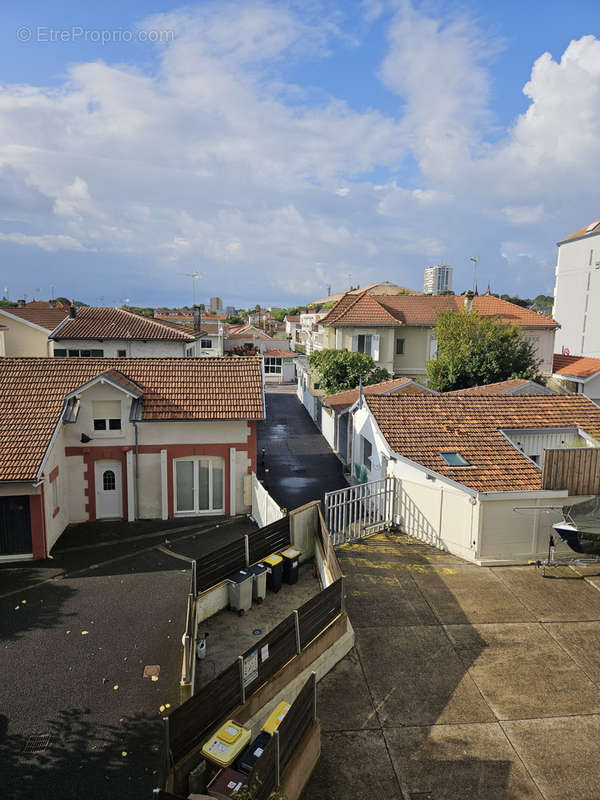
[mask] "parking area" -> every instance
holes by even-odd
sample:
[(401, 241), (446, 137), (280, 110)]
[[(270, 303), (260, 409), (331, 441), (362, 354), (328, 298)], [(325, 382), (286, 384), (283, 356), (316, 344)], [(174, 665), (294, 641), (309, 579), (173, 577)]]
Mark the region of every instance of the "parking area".
[(51, 800), (104, 800), (108, 797), (149, 798), (156, 783), (165, 710), (178, 704), (181, 661), (181, 636), (185, 626), (186, 601), (190, 583), (190, 560), (255, 528), (246, 518), (211, 520), (205, 518), (167, 523), (93, 523), (70, 530), (55, 550), (53, 560), (0, 567), (0, 670), (3, 686), (0, 714), (0, 757), (3, 795), (14, 800), (42, 796)]
[(319, 683), (318, 708), (323, 730), (321, 759), (304, 795), (305, 800), (361, 800), (381, 796), (389, 800), (594, 800), (599, 796), (600, 764), (596, 756), (600, 734), (600, 596), (596, 570), (556, 569), (545, 578), (533, 567), (480, 568), (431, 547), (407, 541), (406, 537), (383, 534), (343, 547), (337, 552), (346, 578), (347, 606), (356, 635), (356, 648)]

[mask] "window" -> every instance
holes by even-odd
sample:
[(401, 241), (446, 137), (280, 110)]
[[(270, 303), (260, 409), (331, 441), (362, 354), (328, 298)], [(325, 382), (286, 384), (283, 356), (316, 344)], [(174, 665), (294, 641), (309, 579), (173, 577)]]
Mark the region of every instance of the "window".
[(396, 339), (396, 355), (404, 355), (405, 349), (405, 339)]
[(68, 357), (72, 358), (81, 357), (104, 357), (104, 351), (101, 349), (55, 349), (53, 354), (57, 357)]
[(106, 470), (103, 474), (103, 487), (104, 491), (112, 491), (116, 489), (116, 482), (115, 475), (114, 471), (110, 470)]
[(371, 354), (371, 335), (364, 335), (360, 334), (362, 335), (358, 335), (358, 346), (357, 348), (358, 352), (363, 353)]
[(540, 463), (540, 456), (538, 455), (530, 455), (529, 457), (535, 464), (539, 465)]
[(174, 461), (175, 473), (175, 505), (176, 513), (185, 514), (196, 514), (210, 512), (224, 512), (224, 462), (223, 458), (195, 457), (188, 459), (178, 459)]
[(194, 354), (193, 347), (187, 347), (185, 351), (185, 356), (188, 357), (193, 357)]
[(456, 452), (440, 452), (440, 455), (444, 460), (448, 466), (470, 466), (470, 462), (467, 461), (460, 453)]
[(361, 437), (362, 463), (369, 471), (371, 468), (372, 445), (369, 440), (362, 436)]
[(117, 350), (117, 357), (120, 358), (125, 358), (127, 354), (126, 350), (122, 349), (118, 349), (120, 350)]
[(212, 339), (201, 339), (201, 349), (209, 349), (213, 347)]
[(282, 370), (282, 361), (281, 357), (264, 357), (264, 368), (265, 374), (281, 374)]
[(94, 401), (92, 410), (93, 416), (94, 431), (121, 431), (121, 402), (117, 400), (115, 401)]

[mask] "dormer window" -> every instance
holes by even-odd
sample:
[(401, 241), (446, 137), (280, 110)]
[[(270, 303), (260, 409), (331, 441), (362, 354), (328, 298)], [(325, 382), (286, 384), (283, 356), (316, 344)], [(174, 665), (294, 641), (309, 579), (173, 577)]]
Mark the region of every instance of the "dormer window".
[(463, 457), (460, 453), (454, 451), (450, 452), (440, 452), (440, 456), (441, 456), (448, 466), (456, 466), (460, 467), (465, 466), (470, 466), (470, 462)]
[(121, 431), (121, 402), (117, 400), (115, 401), (94, 401), (92, 405), (94, 431)]

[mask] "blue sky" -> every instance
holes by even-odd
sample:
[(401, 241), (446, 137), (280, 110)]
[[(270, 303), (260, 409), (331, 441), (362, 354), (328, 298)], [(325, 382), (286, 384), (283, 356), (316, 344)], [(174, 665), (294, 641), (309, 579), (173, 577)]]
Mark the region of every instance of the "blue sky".
[(56, 294), (72, 295), (93, 303), (175, 304), (191, 302), (191, 281), (183, 273), (202, 272), (198, 296), (222, 295), (227, 305), (296, 304), (345, 287), (385, 279), (421, 289), (424, 267), (440, 261), (454, 266), (457, 291), (470, 284), (470, 254), (480, 257), (479, 286), (526, 295), (552, 291), (557, 240), (598, 217), (597, 192), (588, 168), (600, 156), (600, 46), (594, 26), (595, 5), (557, 3), (427, 2), (383, 0), (337, 4), (326, 2), (118, 2), (107, 0), (100, 4), (23, 2), (4, 9), (0, 40), (0, 279), (12, 297)]

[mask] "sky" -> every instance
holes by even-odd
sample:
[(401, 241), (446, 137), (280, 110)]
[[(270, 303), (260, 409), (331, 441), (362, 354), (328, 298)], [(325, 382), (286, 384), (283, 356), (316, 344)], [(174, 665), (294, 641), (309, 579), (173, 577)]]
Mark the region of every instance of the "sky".
[(453, 266), (456, 291), (472, 286), (472, 255), (478, 257), (478, 289), (528, 296), (553, 293), (557, 241), (600, 217), (596, 172), (600, 159), (600, 40), (592, 1), (565, 2), (371, 0), (266, 2), (219, 0), (184, 4), (166, 0), (90, 2), (6, 1), (0, 37), (0, 291), (11, 299), (68, 295), (92, 304), (191, 305), (193, 282), (198, 302), (216, 295), (235, 307), (297, 305), (352, 286), (383, 280), (422, 290), (424, 267), (441, 262)]

